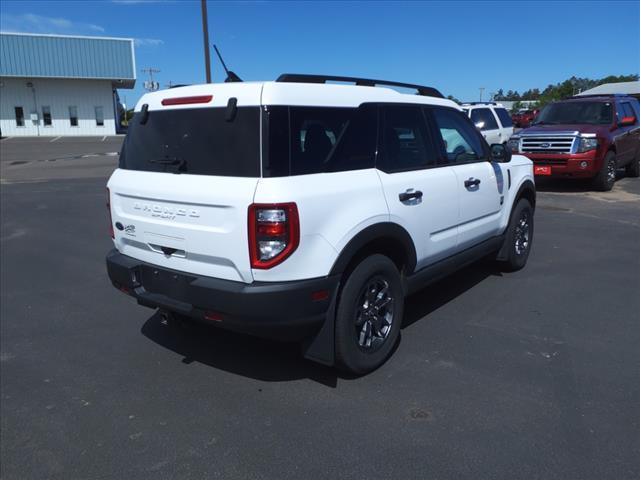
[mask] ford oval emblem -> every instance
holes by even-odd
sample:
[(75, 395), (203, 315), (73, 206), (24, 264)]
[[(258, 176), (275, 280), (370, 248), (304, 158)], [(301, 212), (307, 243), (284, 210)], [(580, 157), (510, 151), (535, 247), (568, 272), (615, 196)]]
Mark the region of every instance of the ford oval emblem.
[(549, 143), (541, 143), (540, 146), (542, 148), (547, 149), (551, 147), (551, 144)]

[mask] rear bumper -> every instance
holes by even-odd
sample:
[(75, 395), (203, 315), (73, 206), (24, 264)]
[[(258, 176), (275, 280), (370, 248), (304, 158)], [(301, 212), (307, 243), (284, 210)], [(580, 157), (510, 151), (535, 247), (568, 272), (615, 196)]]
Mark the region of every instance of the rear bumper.
[(551, 176), (560, 177), (589, 178), (595, 176), (599, 170), (600, 164), (595, 150), (579, 154), (551, 154), (521, 153), (533, 161), (534, 166), (551, 166)]
[[(158, 267), (124, 255), (114, 249), (109, 252), (106, 259), (108, 275), (114, 286), (137, 300), (140, 305), (168, 310), (228, 329), (260, 336), (285, 340), (300, 340), (316, 332), (324, 322), (338, 288), (339, 276), (289, 282), (256, 282), (249, 284), (189, 274)], [(311, 297), (315, 292), (317, 300)]]

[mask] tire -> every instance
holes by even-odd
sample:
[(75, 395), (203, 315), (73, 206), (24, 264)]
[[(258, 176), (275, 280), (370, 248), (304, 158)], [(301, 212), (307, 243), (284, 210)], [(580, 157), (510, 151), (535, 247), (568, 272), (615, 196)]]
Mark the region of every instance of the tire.
[(534, 227), (534, 221), (533, 208), (527, 199), (520, 199), (513, 210), (509, 224), (505, 236), (506, 254), (504, 260), (500, 261), (500, 265), (504, 271), (516, 271), (522, 269), (526, 264), (530, 252), (533, 239)]
[(335, 338), (336, 364), (340, 369), (359, 375), (367, 373), (381, 366), (389, 356), (398, 342), (404, 307), (404, 295), (399, 272), (395, 265), (388, 257), (378, 254), (374, 254), (364, 259), (348, 276), (342, 287), (336, 312)]
[(600, 191), (609, 191), (613, 188), (615, 181), (615, 177), (617, 165), (614, 151), (609, 151), (605, 156), (602, 166), (600, 170), (594, 179), (593, 184), (595, 188)]
[(627, 177), (637, 178), (640, 177), (640, 153), (638, 153), (632, 161), (625, 168), (625, 173)]

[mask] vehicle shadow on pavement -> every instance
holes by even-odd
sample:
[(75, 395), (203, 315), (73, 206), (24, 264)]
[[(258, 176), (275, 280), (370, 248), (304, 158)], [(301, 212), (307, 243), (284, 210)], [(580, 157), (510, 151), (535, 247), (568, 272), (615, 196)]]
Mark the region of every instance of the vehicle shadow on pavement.
[(473, 264), (413, 294), (406, 299), (404, 317), (402, 328), (405, 329), (464, 293), (490, 276), (502, 276), (494, 261), (486, 259)]
[(255, 337), (226, 330), (195, 321), (187, 320), (166, 322), (158, 311), (146, 321), (141, 330), (142, 334), (154, 342), (184, 357), (181, 362), (188, 364), (195, 362), (236, 374), (259, 380), (270, 382), (290, 381), (307, 378), (335, 389), (339, 377), (350, 378), (337, 370), (303, 359), (298, 343), (289, 343)]
[[(195, 362), (250, 378), (270, 382), (292, 381), (307, 378), (334, 389), (339, 379), (348, 380), (358, 378), (356, 376), (306, 360), (302, 357), (298, 343), (286, 343), (244, 335), (194, 321), (186, 320), (168, 321), (157, 311), (142, 326), (141, 333), (153, 342), (182, 356), (182, 363), (189, 364)], [(407, 298), (403, 325), (403, 329), (411, 325), (468, 290), (489, 276), (498, 274), (490, 262), (479, 262)]]

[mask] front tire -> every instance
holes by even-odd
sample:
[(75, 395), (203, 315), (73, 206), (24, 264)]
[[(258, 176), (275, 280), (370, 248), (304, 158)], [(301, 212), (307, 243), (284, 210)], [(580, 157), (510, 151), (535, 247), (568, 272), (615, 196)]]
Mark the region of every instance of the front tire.
[(502, 269), (506, 271), (516, 271), (522, 269), (526, 264), (531, 248), (534, 230), (534, 220), (533, 209), (529, 201), (523, 198), (518, 201), (512, 213), (510, 221), (505, 238), (505, 246), (506, 250), (504, 259), (501, 263)]
[(610, 191), (613, 187), (615, 182), (617, 165), (614, 151), (609, 151), (605, 156), (602, 167), (594, 179), (594, 187), (600, 191)]
[(397, 266), (387, 257), (377, 253), (364, 259), (348, 276), (342, 288), (336, 312), (335, 343), (337, 365), (344, 370), (358, 375), (367, 373), (381, 366), (389, 356), (398, 341), (404, 308), (404, 294)]

